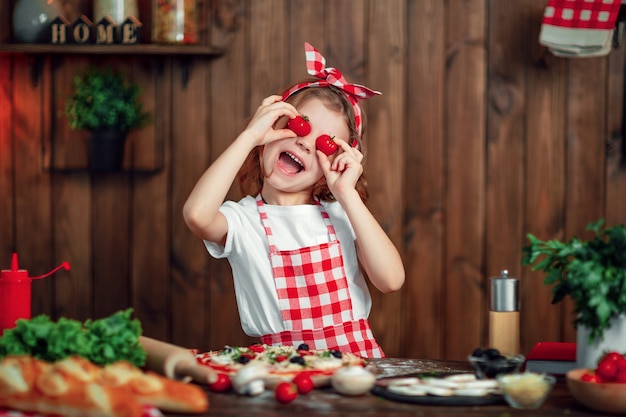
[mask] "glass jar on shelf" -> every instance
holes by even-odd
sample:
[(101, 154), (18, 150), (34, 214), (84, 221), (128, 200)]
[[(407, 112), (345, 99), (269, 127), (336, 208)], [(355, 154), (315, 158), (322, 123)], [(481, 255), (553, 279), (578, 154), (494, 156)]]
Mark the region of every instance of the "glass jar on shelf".
[(152, 0), (152, 25), (151, 38), (154, 43), (194, 44), (198, 43), (198, 12), (196, 0)]
[(129, 17), (134, 17), (140, 20), (138, 10), (137, 0), (94, 0), (94, 23), (98, 23), (103, 17), (108, 16), (115, 21), (116, 24), (120, 24)]

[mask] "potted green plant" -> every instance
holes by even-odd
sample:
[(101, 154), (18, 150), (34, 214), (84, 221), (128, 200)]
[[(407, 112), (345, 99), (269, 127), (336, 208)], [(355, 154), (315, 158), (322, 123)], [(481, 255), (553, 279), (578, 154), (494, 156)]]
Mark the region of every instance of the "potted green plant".
[(577, 330), (577, 361), (581, 367), (591, 367), (603, 352), (611, 349), (622, 350), (626, 349), (626, 225), (621, 224), (606, 228), (604, 218), (587, 225), (586, 229), (594, 232), (596, 236), (586, 241), (574, 237), (566, 241), (551, 240), (543, 241), (530, 234), (526, 235), (531, 243), (522, 249), (523, 253), (522, 265), (531, 265), (533, 271), (541, 271), (545, 273), (544, 284), (552, 285), (553, 303), (558, 303), (567, 296), (573, 301), (575, 318), (573, 323)]
[(87, 130), (91, 132), (89, 144), (89, 155), (91, 170), (112, 170), (120, 168), (123, 157), (123, 150), (127, 135), (130, 130), (144, 126), (149, 120), (149, 114), (143, 110), (143, 106), (139, 99), (141, 89), (137, 84), (127, 83), (119, 72), (113, 72), (110, 68), (100, 69), (92, 66), (83, 76), (75, 76), (73, 80), (74, 91), (72, 96), (67, 99), (65, 106), (65, 113), (68, 118), (70, 128), (77, 130)]

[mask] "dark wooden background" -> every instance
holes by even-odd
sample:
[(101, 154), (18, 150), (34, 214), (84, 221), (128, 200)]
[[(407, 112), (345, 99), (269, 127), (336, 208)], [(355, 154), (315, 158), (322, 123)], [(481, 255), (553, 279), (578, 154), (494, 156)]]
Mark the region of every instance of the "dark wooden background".
[[(373, 292), (374, 304), (370, 322), (388, 356), (462, 359), (476, 346), (487, 344), (489, 279), (505, 269), (521, 280), (521, 317), (523, 353), (538, 341), (575, 340), (570, 304), (551, 305), (550, 289), (542, 284), (542, 276), (521, 267), (521, 249), (529, 232), (545, 239), (566, 239), (576, 234), (586, 238), (585, 224), (605, 216), (609, 225), (626, 221), (626, 169), (623, 128), (624, 46), (615, 49), (607, 58), (559, 59), (537, 43), (545, 0), (220, 0), (201, 0), (201, 42), (225, 49), (218, 57), (131, 55), (56, 55), (0, 54), (0, 266), (8, 270), (12, 251), (19, 252), (20, 266), (37, 276), (68, 260), (73, 269), (33, 283), (33, 312), (78, 319), (99, 318), (132, 305), (148, 336), (202, 349), (249, 343), (240, 328), (228, 263), (211, 259), (198, 239), (185, 227), (180, 210), (189, 192), (209, 163), (232, 141), (263, 98), (306, 76), (302, 42), (310, 41), (350, 80), (383, 91), (383, 96), (363, 102), (369, 117), (369, 155), (366, 166), (371, 194), (370, 207), (402, 253), (408, 278), (401, 292), (384, 295)], [(154, 114), (154, 123), (129, 137), (124, 172), (95, 174), (85, 170), (85, 133), (70, 131), (62, 112), (64, 99), (71, 91), (71, 78), (91, 65), (110, 65), (142, 84), (144, 106)], [(11, 2), (0, 2), (0, 31), (2, 42), (11, 42)], [(89, 0), (64, 0), (64, 11), (70, 19), (92, 12)], [(144, 41), (149, 40), (150, 1), (141, 0), (140, 19), (144, 24)], [(34, 84), (30, 71), (43, 64), (41, 75)], [(230, 197), (240, 197), (235, 187)]]

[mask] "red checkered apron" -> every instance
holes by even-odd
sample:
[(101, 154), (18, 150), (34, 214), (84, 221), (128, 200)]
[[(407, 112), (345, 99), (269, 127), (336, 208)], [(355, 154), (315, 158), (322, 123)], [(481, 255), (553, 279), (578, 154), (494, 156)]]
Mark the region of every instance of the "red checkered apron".
[(344, 269), (341, 248), (329, 216), (323, 206), (316, 200), (329, 234), (329, 243), (292, 250), (282, 251), (277, 249), (272, 231), (262, 198), (259, 194), (256, 199), (259, 213), (269, 243), (270, 257), (278, 300), (285, 331), (261, 336), (261, 342), (270, 345), (296, 345), (306, 343), (312, 349), (335, 349), (354, 353), (364, 357), (385, 357), (384, 353), (374, 338), (367, 319), (354, 320), (348, 284)]

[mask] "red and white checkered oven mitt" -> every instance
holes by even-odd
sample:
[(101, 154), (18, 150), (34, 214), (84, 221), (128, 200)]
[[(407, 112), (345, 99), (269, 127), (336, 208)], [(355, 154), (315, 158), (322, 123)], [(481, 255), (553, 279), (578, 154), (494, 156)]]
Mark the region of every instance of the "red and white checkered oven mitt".
[(548, 47), (554, 55), (566, 57), (593, 57), (606, 55), (611, 52), (613, 35), (622, 0), (549, 0), (544, 12), (540, 34), (540, 44)]

